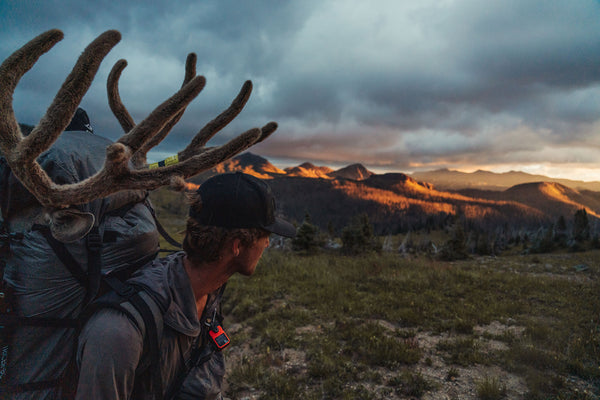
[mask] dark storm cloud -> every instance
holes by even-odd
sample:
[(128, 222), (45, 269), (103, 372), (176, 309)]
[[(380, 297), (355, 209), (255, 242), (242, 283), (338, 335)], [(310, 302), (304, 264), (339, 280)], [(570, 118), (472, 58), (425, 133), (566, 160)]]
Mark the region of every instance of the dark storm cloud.
[[(128, 66), (123, 73), (120, 84), (121, 95), (137, 121), (141, 119), (168, 96), (178, 89), (183, 75), (185, 57), (190, 52), (198, 53), (198, 72), (207, 76), (207, 87), (189, 108), (193, 120), (182, 121), (181, 127), (173, 132), (174, 139), (189, 140), (189, 134), (196, 131), (230, 103), (247, 78), (255, 81), (255, 91), (249, 107), (260, 107), (260, 88), (256, 85), (274, 73), (281, 50), (296, 24), (302, 22), (302, 15), (311, 5), (309, 1), (296, 5), (277, 1), (261, 2), (259, 7), (251, 3), (227, 1), (213, 2), (181, 1), (175, 6), (169, 2), (149, 5), (145, 2), (60, 2), (44, 2), (34, 7), (28, 7), (21, 2), (1, 3), (0, 10), (3, 26), (8, 27), (1, 42), (2, 57), (6, 56), (39, 33), (50, 28), (58, 28), (64, 31), (65, 39), (39, 60), (33, 71), (26, 75), (19, 86), (15, 98), (16, 113), (24, 122), (36, 123), (85, 46), (104, 30), (116, 28), (122, 33), (123, 39), (106, 58), (90, 91), (82, 104), (91, 109), (92, 119), (109, 136), (115, 137), (115, 124), (103, 125), (108, 121), (104, 83), (111, 67), (118, 58), (127, 58)], [(242, 121), (233, 123), (232, 131), (236, 133), (249, 127)], [(253, 125), (262, 125), (267, 117), (260, 116), (252, 118)], [(171, 140), (174, 147), (177, 140)]]
[(553, 162), (593, 164), (593, 149), (600, 148), (600, 2), (589, 0), (574, 1), (510, 0), (484, 2), (473, 0), (363, 1), (226, 1), (143, 2), (139, 1), (43, 2), (29, 7), (26, 2), (7, 1), (0, 3), (0, 54), (2, 58), (40, 32), (52, 28), (62, 28), (66, 37), (25, 77), (15, 93), (15, 110), (20, 120), (36, 123), (84, 47), (103, 30), (116, 28), (124, 35), (121, 43), (109, 54), (83, 102), (99, 131), (115, 139), (120, 129), (106, 106), (105, 79), (111, 67), (119, 57), (129, 60), (120, 82), (122, 98), (138, 121), (180, 86), (187, 52), (198, 53), (198, 72), (207, 76), (207, 87), (190, 106), (183, 120), (161, 147), (162, 152), (176, 151), (202, 126), (230, 103), (245, 80), (253, 79), (255, 90), (246, 109), (215, 142), (219, 143), (248, 128), (274, 119), (281, 125), (278, 133), (256, 149), (266, 156), (321, 162), (358, 162), (395, 168), (418, 166), (466, 166)]

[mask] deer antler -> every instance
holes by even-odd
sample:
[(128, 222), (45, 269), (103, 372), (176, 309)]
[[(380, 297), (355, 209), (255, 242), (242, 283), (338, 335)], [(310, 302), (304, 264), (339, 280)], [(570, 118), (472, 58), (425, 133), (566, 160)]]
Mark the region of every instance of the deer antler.
[[(109, 104), (112, 111), (126, 133), (130, 131), (135, 126), (135, 122), (123, 104), (120, 97), (118, 86), (118, 81), (122, 72), (127, 65), (127, 60), (119, 60), (113, 67), (109, 75), (107, 83), (107, 88)], [(144, 145), (132, 158), (133, 164), (138, 168), (143, 167), (146, 163), (146, 156), (148, 151), (157, 145), (166, 137), (181, 118), (185, 110), (184, 109), (168, 122), (163, 129)], [(187, 58), (186, 63), (185, 75), (182, 87), (186, 85), (190, 80), (196, 76), (196, 63), (197, 57), (195, 53), (190, 53)]]
[[(81, 100), (91, 84), (101, 62), (107, 54), (121, 39), (118, 31), (107, 31), (94, 40), (84, 51), (59, 91), (50, 107), (36, 128), (26, 137), (22, 136), (12, 108), (12, 95), (21, 77), (34, 65), (38, 58), (64, 37), (60, 30), (51, 30), (35, 38), (5, 60), (0, 67), (0, 149), (15, 175), (39, 201), (44, 206), (59, 208), (88, 202), (122, 190), (151, 189), (170, 184), (172, 180), (184, 179), (206, 170), (263, 140), (276, 130), (278, 124), (271, 122), (261, 128), (251, 129), (219, 147), (209, 148), (204, 147), (208, 140), (238, 115), (248, 100), (252, 86), (249, 81), (244, 84), (241, 91), (229, 108), (199, 131), (188, 146), (178, 154), (179, 163), (172, 165), (148, 170), (145, 161), (147, 152), (161, 141), (179, 120), (188, 104), (198, 95), (205, 85), (205, 78), (196, 74), (196, 58), (194, 54), (189, 55), (186, 64), (186, 75), (181, 89), (159, 106), (142, 121), (136, 125), (121, 101), (118, 90), (118, 80), (127, 63), (123, 60), (118, 61), (113, 68), (107, 83), (110, 106), (126, 133), (116, 142), (107, 147), (104, 167), (94, 175), (76, 184), (58, 185), (54, 183), (36, 161), (37, 156), (50, 147), (68, 124)], [(130, 169), (130, 160), (137, 169)]]

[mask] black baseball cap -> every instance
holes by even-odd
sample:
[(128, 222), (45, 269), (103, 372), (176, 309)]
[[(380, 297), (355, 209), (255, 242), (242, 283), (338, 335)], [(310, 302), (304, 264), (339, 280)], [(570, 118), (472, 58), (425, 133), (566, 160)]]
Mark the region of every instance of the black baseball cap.
[(201, 199), (202, 204), (200, 213), (190, 207), (190, 217), (202, 224), (208, 226), (215, 226), (227, 228), (261, 228), (269, 232), (286, 237), (293, 237), (297, 234), (295, 227), (290, 223), (275, 216), (275, 199), (269, 186), (262, 180), (247, 174), (237, 172), (218, 175), (209, 179), (203, 183), (197, 191)]

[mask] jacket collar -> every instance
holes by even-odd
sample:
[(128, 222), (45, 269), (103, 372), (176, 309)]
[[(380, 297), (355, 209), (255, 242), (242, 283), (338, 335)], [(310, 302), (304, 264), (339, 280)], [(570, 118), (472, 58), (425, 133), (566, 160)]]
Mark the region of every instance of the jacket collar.
[(197, 312), (195, 298), (189, 278), (183, 264), (183, 260), (185, 253), (181, 252), (172, 256), (168, 265), (166, 278), (170, 292), (171, 301), (164, 317), (164, 322), (173, 329), (188, 336), (198, 336), (201, 330), (201, 326)]
[[(138, 271), (130, 281), (150, 289), (151, 293), (161, 298), (166, 306), (166, 311), (163, 317), (164, 323), (176, 331), (188, 336), (197, 337), (202, 329), (202, 324), (198, 317), (195, 299), (190, 280), (183, 264), (185, 252), (179, 252), (157, 260)], [(203, 316), (203, 320), (212, 317), (219, 304), (222, 293), (222, 289), (218, 289), (209, 295)]]

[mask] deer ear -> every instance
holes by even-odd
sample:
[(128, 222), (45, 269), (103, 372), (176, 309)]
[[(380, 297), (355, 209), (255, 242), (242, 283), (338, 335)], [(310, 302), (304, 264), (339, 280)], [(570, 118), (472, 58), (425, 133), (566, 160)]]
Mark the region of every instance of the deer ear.
[(49, 213), (49, 225), (53, 237), (59, 241), (65, 243), (70, 243), (81, 239), (86, 236), (93, 226), (95, 219), (94, 214), (79, 211), (74, 209), (61, 209), (59, 210), (55, 210)]

